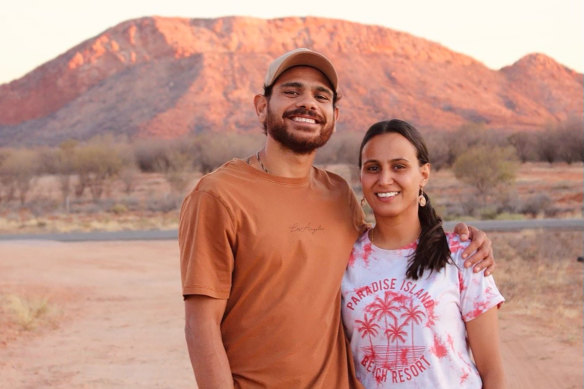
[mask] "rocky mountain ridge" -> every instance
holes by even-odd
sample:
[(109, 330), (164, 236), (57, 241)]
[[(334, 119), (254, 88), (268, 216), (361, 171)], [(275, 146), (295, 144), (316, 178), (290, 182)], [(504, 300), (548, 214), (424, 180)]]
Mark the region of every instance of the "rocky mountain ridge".
[(208, 131), (261, 131), (252, 107), (253, 95), (261, 92), (264, 72), (269, 62), (285, 51), (297, 47), (308, 47), (326, 54), (337, 67), (341, 88), (339, 131), (364, 131), (372, 122), (394, 117), (410, 121), (423, 129), (451, 130), (469, 122), (481, 123), (492, 129), (533, 130), (583, 115), (583, 76), (542, 54), (531, 54), (500, 70), (492, 70), (472, 58), (430, 41), (383, 27), (317, 17), (268, 19), (233, 17), (210, 19), (194, 19), (147, 17), (124, 22), (76, 46), (17, 80), (0, 86), (0, 145), (27, 144), (56, 144), (67, 138), (85, 139), (108, 131), (133, 137), (175, 138), (185, 134)]

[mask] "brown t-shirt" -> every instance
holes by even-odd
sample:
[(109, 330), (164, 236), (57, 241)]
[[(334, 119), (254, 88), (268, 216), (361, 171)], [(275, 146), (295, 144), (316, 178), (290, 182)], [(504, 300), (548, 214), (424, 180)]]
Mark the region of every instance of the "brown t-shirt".
[(179, 230), (183, 295), (197, 294), (228, 300), (221, 326), (223, 340), (236, 388), (358, 388), (340, 317), (340, 284), (351, 250), (363, 221), (363, 214), (350, 188), (344, 180), (335, 174), (314, 168), (311, 178), (304, 179), (276, 177), (254, 169), (241, 160), (233, 160), (201, 179), (195, 189), (186, 197), (182, 207)]

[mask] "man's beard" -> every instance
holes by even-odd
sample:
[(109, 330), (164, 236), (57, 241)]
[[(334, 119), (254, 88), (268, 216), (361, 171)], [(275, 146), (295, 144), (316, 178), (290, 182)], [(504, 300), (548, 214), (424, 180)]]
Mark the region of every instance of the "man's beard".
[[(298, 154), (308, 154), (316, 149), (325, 145), (333, 133), (335, 123), (333, 118), (331, 123), (326, 123), (324, 118), (313, 114), (309, 111), (302, 108), (292, 111), (285, 112), (282, 118), (278, 120), (268, 107), (268, 115), (265, 125), (268, 134), (285, 147)], [(284, 119), (293, 114), (309, 115), (318, 119), (319, 123), (325, 123), (319, 135), (310, 138), (298, 137), (291, 131), (288, 131), (288, 127)], [(301, 128), (301, 122), (297, 125)]]

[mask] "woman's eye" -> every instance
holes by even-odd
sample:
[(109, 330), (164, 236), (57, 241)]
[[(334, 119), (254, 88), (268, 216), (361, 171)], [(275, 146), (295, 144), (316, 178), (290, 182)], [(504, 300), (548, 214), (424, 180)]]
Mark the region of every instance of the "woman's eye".
[(380, 169), (376, 166), (370, 166), (369, 168), (368, 166), (366, 170), (369, 172), (376, 172)]

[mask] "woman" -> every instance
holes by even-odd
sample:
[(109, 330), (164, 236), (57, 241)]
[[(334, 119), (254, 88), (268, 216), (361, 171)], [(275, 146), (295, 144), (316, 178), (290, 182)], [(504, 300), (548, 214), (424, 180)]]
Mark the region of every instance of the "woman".
[(504, 381), (498, 334), (497, 308), (504, 300), (496, 287), (492, 276), (487, 277), (464, 267), (461, 253), (468, 243), (459, 241), (458, 236), (445, 233), (428, 197), (423, 190), (430, 177), (430, 166), (427, 149), (419, 132), (412, 126), (400, 119), (375, 123), (367, 132), (361, 144), (359, 163), (363, 193), (375, 216), (375, 226), (363, 234), (355, 244), (342, 284), (343, 306), (343, 319), (350, 341), (357, 375), (366, 388), (504, 388)]

